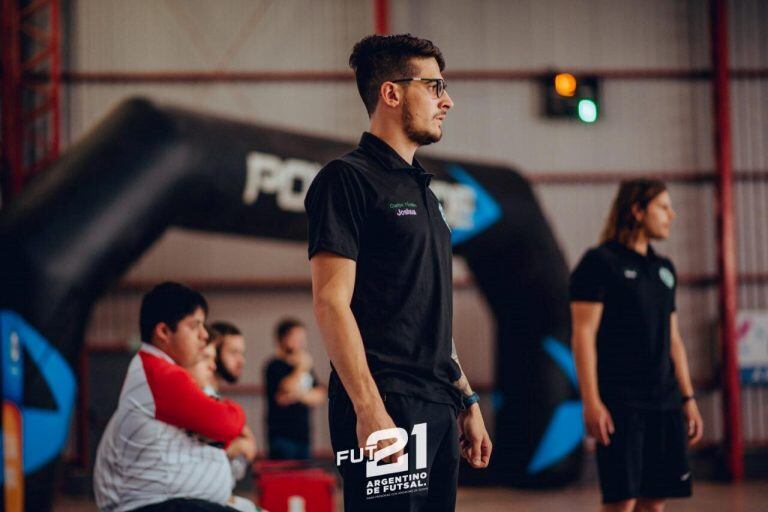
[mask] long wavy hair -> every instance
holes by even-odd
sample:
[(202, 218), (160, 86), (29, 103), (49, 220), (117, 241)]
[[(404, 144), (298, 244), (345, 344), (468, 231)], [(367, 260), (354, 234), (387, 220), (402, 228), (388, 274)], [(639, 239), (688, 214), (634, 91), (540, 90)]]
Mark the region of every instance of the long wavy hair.
[(599, 242), (615, 241), (627, 246), (634, 241), (641, 226), (634, 215), (633, 207), (637, 206), (641, 210), (645, 210), (650, 202), (660, 194), (667, 190), (667, 186), (663, 181), (656, 179), (635, 179), (622, 181), (607, 218)]

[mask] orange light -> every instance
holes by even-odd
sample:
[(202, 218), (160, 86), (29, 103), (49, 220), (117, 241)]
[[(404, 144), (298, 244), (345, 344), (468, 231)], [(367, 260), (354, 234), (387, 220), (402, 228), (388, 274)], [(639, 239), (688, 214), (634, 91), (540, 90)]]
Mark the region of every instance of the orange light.
[(558, 94), (562, 96), (568, 97), (572, 97), (575, 95), (577, 83), (576, 78), (572, 74), (568, 73), (560, 73), (555, 76), (555, 89)]

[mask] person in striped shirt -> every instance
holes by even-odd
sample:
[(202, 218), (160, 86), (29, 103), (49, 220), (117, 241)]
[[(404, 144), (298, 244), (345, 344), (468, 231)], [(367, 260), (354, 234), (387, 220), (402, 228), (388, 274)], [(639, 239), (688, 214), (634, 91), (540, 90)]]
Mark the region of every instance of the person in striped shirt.
[(200, 438), (228, 445), (242, 434), (246, 426), (244, 412), (238, 404), (228, 400), (218, 400), (205, 394), (185, 369), (200, 359), (208, 337), (204, 322), (209, 307), (201, 294), (178, 283), (166, 282), (155, 287), (143, 297), (140, 315), (142, 346), (130, 364), (121, 392), (117, 409), (110, 420), (99, 444), (94, 472), (94, 490), (99, 510), (121, 512), (125, 511), (162, 512), (179, 510), (192, 511), (232, 511), (226, 505), (233, 483), (229, 460), (224, 450)]

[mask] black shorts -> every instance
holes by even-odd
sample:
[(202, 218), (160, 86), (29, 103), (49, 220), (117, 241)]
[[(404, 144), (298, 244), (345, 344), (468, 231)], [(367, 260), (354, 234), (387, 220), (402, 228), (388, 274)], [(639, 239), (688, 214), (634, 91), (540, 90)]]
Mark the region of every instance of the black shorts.
[[(343, 479), (345, 512), (396, 511), (400, 512), (453, 511), (455, 507), (459, 462), (460, 458), (458, 441), (457, 412), (454, 407), (399, 394), (388, 393), (382, 396), (387, 411), (397, 427), (404, 429), (409, 436), (403, 452), (408, 454), (408, 470), (378, 476), (369, 476), (367, 466), (368, 459), (364, 457), (361, 462), (350, 462), (351, 454), (343, 452), (341, 464), (337, 467)], [(335, 458), (339, 461), (339, 452), (346, 450), (357, 450), (356, 417), (352, 403), (342, 388), (330, 393), (329, 412), (329, 421), (331, 440)], [(360, 460), (359, 451), (354, 460)], [(419, 445), (426, 436), (426, 443)]]
[(612, 503), (640, 497), (654, 498), (689, 497), (692, 492), (692, 480), (687, 457), (687, 437), (684, 418), (681, 410), (667, 411), (650, 411), (621, 406), (607, 406), (616, 428), (608, 446), (597, 445), (597, 459), (603, 503)]

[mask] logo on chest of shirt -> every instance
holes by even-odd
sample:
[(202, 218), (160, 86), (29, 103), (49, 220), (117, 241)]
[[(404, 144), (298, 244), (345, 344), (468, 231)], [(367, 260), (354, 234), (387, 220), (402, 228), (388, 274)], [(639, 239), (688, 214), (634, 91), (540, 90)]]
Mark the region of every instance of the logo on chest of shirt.
[(636, 279), (637, 275), (637, 270), (633, 269), (626, 269), (625, 268), (624, 273), (625, 278), (630, 279)]
[(414, 202), (405, 202), (401, 202), (389, 203), (389, 208), (395, 211), (397, 216), (417, 216), (416, 208), (417, 206)]
[(672, 289), (675, 283), (675, 279), (673, 274), (668, 268), (664, 267), (659, 267), (659, 276), (661, 280), (668, 288)]

